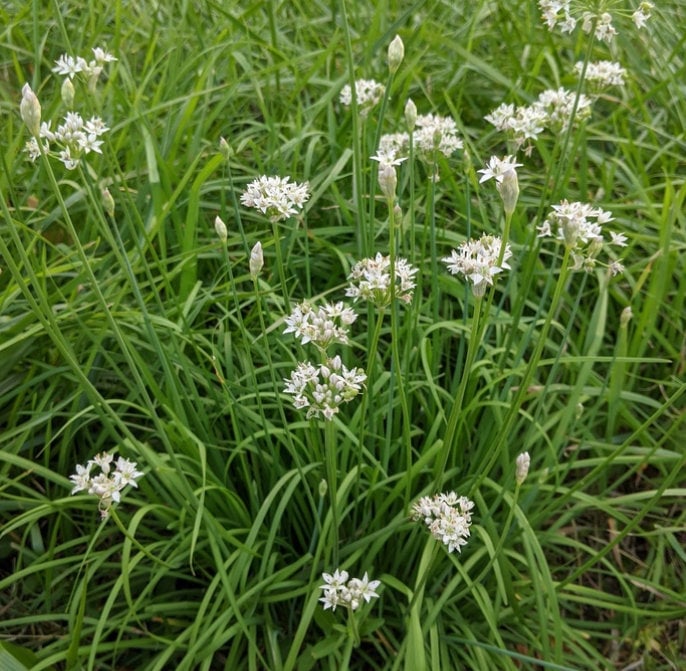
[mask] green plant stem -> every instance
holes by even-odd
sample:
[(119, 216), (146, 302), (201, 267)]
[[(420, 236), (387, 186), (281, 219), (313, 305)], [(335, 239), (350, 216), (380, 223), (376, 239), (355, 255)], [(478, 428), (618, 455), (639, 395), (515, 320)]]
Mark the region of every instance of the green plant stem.
[(339, 520), (337, 496), (337, 467), (336, 432), (333, 420), (329, 421), (325, 421), (325, 457), (328, 486), (331, 504), (332, 521), (332, 525), (330, 537), (330, 546), (332, 558), (332, 565), (338, 566), (339, 556)]
[(278, 225), (276, 222), (272, 222), (272, 230), (275, 248), (277, 269), (281, 285), (281, 291), (284, 302), (284, 308), (286, 315), (291, 313), (290, 300), (285, 275), (285, 269), (281, 246), (281, 241), (278, 229)]
[(489, 457), (479, 473), (470, 490), (475, 491), (493, 466), (506, 442), (511, 438), (511, 433), (525, 397), (541, 358), (554, 316), (558, 310), (569, 272), (569, 261), (571, 257), (571, 249), (565, 245), (563, 258), (550, 306), (540, 333), (537, 339), (534, 351), (526, 367), (515, 396), (510, 404), (502, 426), (499, 430), (495, 442), (491, 448)]
[(458, 423), (462, 409), (465, 393), (474, 360), (480, 344), (480, 323), (482, 303), (482, 298), (475, 297), (474, 309), (467, 355), (459, 388), (452, 406), (438, 459), (434, 468), (434, 490), (439, 492), (441, 486), (449, 456), (456, 438)]

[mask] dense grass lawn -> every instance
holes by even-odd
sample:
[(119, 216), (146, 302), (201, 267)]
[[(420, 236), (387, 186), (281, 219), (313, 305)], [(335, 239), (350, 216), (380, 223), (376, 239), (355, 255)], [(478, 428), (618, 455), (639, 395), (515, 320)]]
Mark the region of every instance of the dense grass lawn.
[(494, 671), (686, 669), (686, 337), (686, 137), (686, 3), (630, 0), (328, 1), (8, 0), (0, 11), (0, 670)]

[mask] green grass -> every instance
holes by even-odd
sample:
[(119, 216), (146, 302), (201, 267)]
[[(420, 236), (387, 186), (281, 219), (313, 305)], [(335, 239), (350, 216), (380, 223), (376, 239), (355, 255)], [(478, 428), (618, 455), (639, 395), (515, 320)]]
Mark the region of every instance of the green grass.
[[(427, 669), (680, 669), (686, 659), (685, 375), (686, 251), (684, 3), (665, 1), (640, 33), (630, 20), (633, 2), (610, 2), (619, 34), (611, 45), (593, 41), (579, 28), (570, 35), (547, 31), (535, 2), (153, 2), (7, 2), (0, 11), (0, 148), (0, 668), (188, 670)], [(477, 170), (514, 149), (483, 117), (504, 102), (527, 106), (546, 88), (577, 88), (573, 65), (586, 57), (619, 61), (627, 70), (626, 85), (605, 90), (593, 104), (591, 117), (568, 134), (542, 134), (529, 155), (517, 152), (520, 197), (509, 224), (510, 266), (481, 301), (439, 261), (470, 236), (503, 235), (506, 219), (493, 180), (479, 184)], [(342, 407), (332, 423), (306, 419), (282, 388), (298, 361), (320, 361), (317, 349), (283, 333), (285, 318), (296, 303), (344, 300), (348, 272), (360, 258), (392, 252), (419, 267), (413, 302), (379, 310), (359, 302), (349, 344), (329, 351), (369, 374), (364, 394)], [(31, 163), (22, 149), (30, 136), (19, 114), (22, 85), (30, 83), (54, 129), (65, 111), (53, 62), (63, 53), (88, 57), (96, 45), (114, 53), (93, 94), (77, 82), (76, 109), (108, 123), (101, 155), (91, 153), (73, 172), (46, 155)], [(395, 215), (377, 185), (376, 143), (381, 134), (402, 131), (408, 97), (420, 112), (454, 117), (465, 149), (438, 160), (439, 182), (419, 159), (399, 165)], [(601, 252), (599, 260), (621, 260), (626, 271), (612, 278), (600, 264), (590, 273), (569, 271), (564, 245), (536, 237), (536, 229), (560, 200), (588, 202), (614, 214), (606, 228), (626, 234), (629, 246)], [(105, 449), (135, 461), (145, 474), (101, 522), (95, 497), (70, 494), (74, 469)], [(461, 553), (450, 553), (410, 516), (418, 497), (452, 490), (475, 501), (471, 537)], [(239, 202), (246, 185), (262, 173), (311, 183), (304, 214), (275, 225)], [(343, 608), (322, 610), (320, 574), (339, 568), (380, 580), (379, 597), (351, 615)], [(388, 99), (364, 120), (338, 102), (340, 88), (358, 78), (374, 78), (388, 86)], [(406, 59), (390, 78), (385, 53), (396, 33), (403, 38)], [(254, 282), (247, 261), (257, 240), (264, 246), (265, 268)], [(523, 485), (515, 485), (515, 457), (528, 450), (532, 467)], [(217, 215), (229, 228), (225, 244), (213, 230)], [(102, 202), (103, 187), (115, 200), (113, 217)], [(228, 161), (219, 146), (223, 137), (232, 148)]]

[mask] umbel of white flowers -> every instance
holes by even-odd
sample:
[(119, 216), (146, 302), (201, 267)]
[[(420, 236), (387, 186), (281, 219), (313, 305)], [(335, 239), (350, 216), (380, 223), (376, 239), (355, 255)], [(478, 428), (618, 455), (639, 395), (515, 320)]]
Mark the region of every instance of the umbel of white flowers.
[(348, 571), (336, 569), (333, 574), (323, 573), (322, 577), (324, 584), (319, 587), (323, 591), (323, 595), (319, 600), (323, 605), (324, 610), (330, 609), (334, 612), (337, 606), (344, 606), (353, 611), (357, 610), (363, 602), (369, 603), (372, 598), (378, 598), (376, 591), (381, 583), (379, 580), (369, 580), (367, 571), (362, 578), (349, 578)]
[(452, 490), (451, 492), (437, 494), (433, 497), (424, 496), (414, 503), (411, 514), (413, 520), (417, 521), (422, 520), (429, 529), (433, 537), (440, 541), (447, 546), (449, 554), (456, 550), (461, 553), (461, 547), (466, 544), (470, 535), (471, 517), (471, 511), (474, 506), (474, 502), (463, 496), (459, 496)]
[[(137, 470), (137, 464), (120, 456), (114, 463), (114, 456), (106, 451), (97, 455), (84, 466), (80, 464), (76, 466), (76, 473), (69, 477), (74, 484), (71, 494), (75, 494), (81, 491), (85, 491), (99, 499), (99, 509), (102, 517), (107, 519), (112, 503), (120, 501), (122, 490), (128, 485), (137, 487), (136, 480), (144, 474)], [(101, 471), (96, 474), (92, 472), (96, 467)]]

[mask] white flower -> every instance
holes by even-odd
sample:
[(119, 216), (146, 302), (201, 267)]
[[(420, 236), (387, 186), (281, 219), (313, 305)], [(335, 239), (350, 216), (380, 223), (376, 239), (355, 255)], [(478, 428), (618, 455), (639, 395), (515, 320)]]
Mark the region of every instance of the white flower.
[(646, 24), (651, 15), (651, 12), (654, 6), (651, 2), (645, 1), (640, 4), (638, 9), (632, 14), (632, 18), (637, 28), (642, 29)]
[(353, 368), (349, 369), (343, 365), (339, 356), (336, 356), (315, 368), (310, 362), (301, 362), (291, 374), (290, 378), (284, 379), (284, 393), (294, 395), (293, 403), (296, 409), (307, 408), (306, 418), (310, 419), (322, 415), (325, 419), (330, 421), (339, 411), (339, 405), (352, 401), (362, 390), (366, 377), (362, 368)]
[[(346, 296), (352, 297), (354, 301), (361, 299), (372, 301), (377, 307), (384, 307), (390, 304), (392, 282), (390, 272), (390, 257), (377, 253), (374, 259), (368, 258), (357, 262), (353, 267), (348, 277), (350, 284), (346, 291)], [(399, 257), (395, 259), (394, 269), (395, 298), (408, 304), (412, 300), (412, 296), (415, 285), (414, 276), (419, 270), (403, 258)]]
[(523, 165), (513, 161), (511, 156), (508, 155), (501, 159), (496, 156), (492, 156), (487, 164), (486, 168), (478, 170), (482, 175), (479, 181), (481, 183), (490, 179), (494, 178), (497, 183), (502, 183), (506, 175), (511, 172), (516, 172), (516, 168)]
[(295, 337), (300, 339), (303, 345), (311, 342), (324, 351), (333, 343), (349, 344), (348, 334), (350, 325), (357, 319), (357, 314), (342, 302), (328, 303), (315, 309), (309, 302), (305, 301), (295, 307), (290, 315), (285, 318), (286, 328), (283, 333), (293, 333)]
[[(137, 470), (137, 464), (120, 456), (114, 465), (114, 471), (112, 467), (114, 458), (109, 452), (104, 452), (97, 455), (84, 466), (76, 465), (76, 473), (70, 476), (74, 486), (71, 493), (74, 494), (80, 491), (85, 491), (99, 499), (99, 509), (103, 518), (107, 518), (112, 502), (119, 502), (121, 498), (121, 491), (128, 485), (137, 487), (136, 480), (144, 474)], [(97, 475), (91, 475), (94, 467), (99, 467), (100, 471)]]
[[(626, 71), (619, 63), (604, 60), (596, 62), (591, 62), (587, 64), (585, 76), (585, 80), (599, 88), (615, 85), (616, 86), (623, 86), (625, 82)], [(575, 65), (575, 71), (579, 76), (583, 70), (583, 62), (577, 62)]]
[(455, 151), (463, 147), (463, 141), (458, 137), (456, 123), (453, 118), (430, 114), (417, 116), (416, 127), (413, 133), (413, 142), (419, 157), (430, 163), (434, 163), (436, 151), (447, 157), (451, 156)]
[(304, 204), (309, 198), (309, 186), (307, 182), (301, 184), (289, 181), (290, 177), (267, 176), (263, 175), (249, 184), (241, 196), (241, 201), (243, 205), (257, 209), (267, 216), (271, 222), (283, 221), (296, 214), (303, 208)]
[(624, 234), (620, 233), (610, 232), (610, 244), (618, 246), (623, 247), (627, 246), (627, 238)]
[(473, 294), (477, 297), (484, 296), (487, 285), (493, 285), (493, 277), (504, 269), (509, 269), (510, 267), (507, 261), (513, 254), (508, 243), (502, 251), (502, 258), (498, 265), (498, 260), (501, 254), (502, 242), (500, 237), (487, 235), (483, 235), (479, 240), (473, 239), (465, 242), (456, 250), (452, 250), (450, 256), (442, 259), (451, 273), (462, 275), (472, 283)]
[[(366, 118), (372, 108), (376, 106), (381, 100), (385, 92), (385, 86), (374, 80), (361, 79), (355, 81), (355, 96), (357, 107), (362, 118)], [(339, 100), (344, 106), (349, 107), (352, 103), (352, 89), (348, 83), (341, 90)]]
[[(613, 220), (611, 213), (585, 203), (564, 201), (553, 206), (553, 210), (541, 226), (536, 228), (539, 232), (538, 237), (552, 237), (563, 242), (571, 250), (572, 262), (571, 270), (582, 270), (591, 271), (596, 265), (596, 257), (603, 247), (604, 240), (602, 228), (605, 223)], [(619, 233), (610, 233), (610, 244), (618, 246), (626, 246), (626, 235)], [(615, 262), (609, 268), (612, 275), (617, 274), (623, 270), (621, 263)]]
[(378, 598), (376, 591), (381, 584), (379, 580), (370, 580), (366, 571), (362, 579), (356, 578), (349, 579), (348, 571), (341, 571), (337, 569), (334, 574), (322, 573), (324, 584), (319, 587), (325, 594), (318, 600), (323, 603), (324, 610), (330, 608), (334, 611), (338, 605), (344, 606), (353, 611), (358, 609), (363, 601), (369, 603), (372, 598)]
[(574, 28), (576, 24), (576, 20), (571, 16), (570, 9), (570, 0), (539, 0), (539, 6), (549, 30), (553, 30), (559, 22), (561, 25), (561, 32), (571, 32)]
[(447, 546), (449, 554), (455, 550), (461, 552), (461, 547), (465, 545), (470, 535), (471, 518), (474, 502), (452, 491), (438, 494), (433, 497), (422, 497), (413, 504), (411, 516), (415, 521), (422, 520), (435, 538)]
[(51, 70), (59, 75), (68, 77), (69, 79), (73, 79), (75, 75), (87, 69), (87, 63), (84, 58), (78, 57), (76, 58), (63, 53), (56, 62), (55, 60), (56, 66)]
[(499, 130), (511, 133), (518, 149), (528, 140), (536, 140), (543, 131), (547, 129), (556, 133), (563, 132), (573, 119), (574, 122), (584, 120), (590, 116), (592, 100), (582, 93), (576, 101), (576, 93), (563, 88), (543, 91), (532, 105), (517, 107), (511, 104), (502, 104), (484, 118)]

